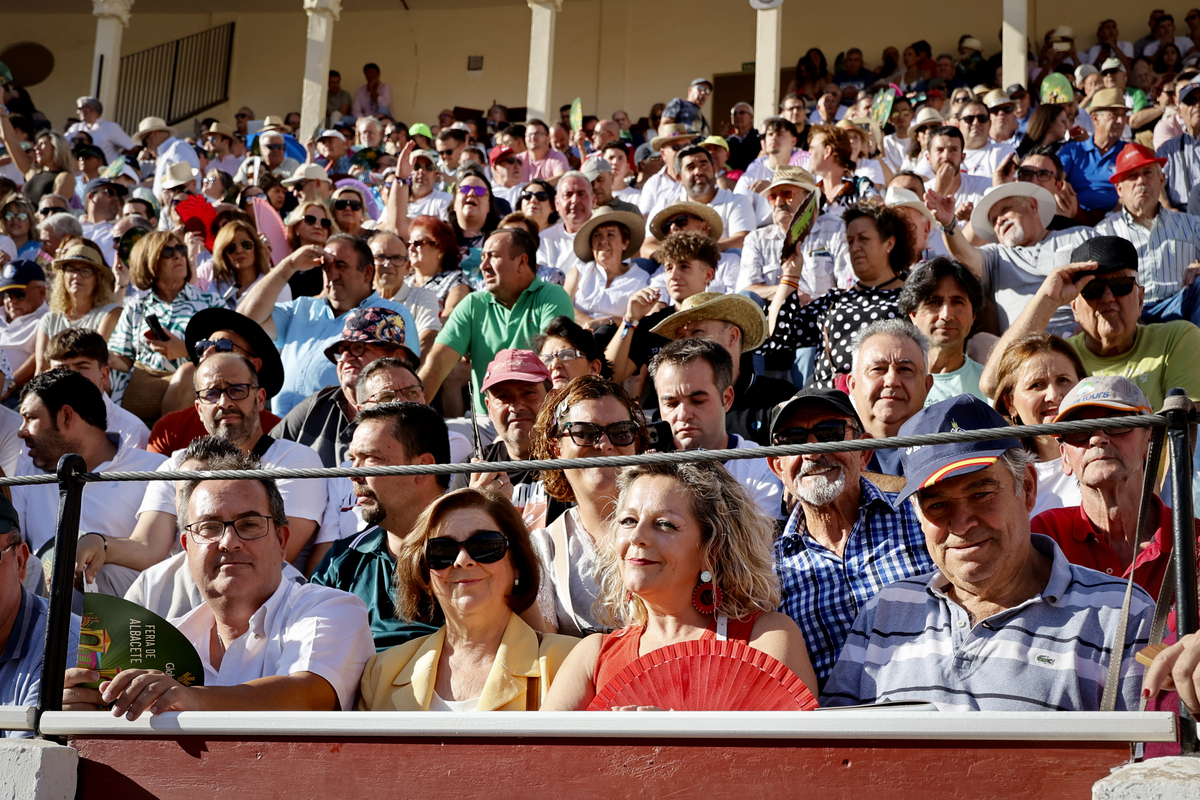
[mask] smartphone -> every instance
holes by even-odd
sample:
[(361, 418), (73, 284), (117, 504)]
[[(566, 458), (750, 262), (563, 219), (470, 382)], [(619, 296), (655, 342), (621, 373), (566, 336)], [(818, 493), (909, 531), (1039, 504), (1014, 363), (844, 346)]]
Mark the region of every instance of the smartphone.
[(169, 335), (163, 327), (155, 314), (148, 314), (145, 319), (150, 330), (156, 340), (161, 341), (166, 341), (170, 339)]
[(664, 420), (648, 423), (648, 428), (651, 448), (659, 452), (670, 452), (676, 449), (673, 438), (670, 423)]
[(1060, 52), (1068, 52), (1071, 48), (1071, 43), (1064, 41), (1053, 42), (1053, 49)]

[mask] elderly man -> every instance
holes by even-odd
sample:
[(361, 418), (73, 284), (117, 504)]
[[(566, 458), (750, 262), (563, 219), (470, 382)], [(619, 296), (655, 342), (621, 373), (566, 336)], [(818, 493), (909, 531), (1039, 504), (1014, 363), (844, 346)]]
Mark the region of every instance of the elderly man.
[(1121, 207), (1095, 226), (1098, 234), (1128, 239), (1136, 248), (1139, 266), (1139, 284), (1146, 290), (1141, 322), (1165, 322), (1182, 319), (1200, 324), (1200, 282), (1195, 281), (1200, 272), (1200, 218), (1164, 208), (1159, 201), (1165, 184), (1164, 167), (1166, 159), (1155, 157), (1152, 151), (1142, 145), (1131, 143), (1125, 145), (1117, 159), (1115, 172), (1110, 179), (1120, 199)]
[(540, 119), (533, 119), (526, 122), (524, 139), (527, 150), (517, 155), (522, 163), (522, 180), (526, 182), (536, 179), (546, 180), (553, 185), (557, 183), (560, 176), (571, 169), (570, 163), (565, 156), (552, 148), (550, 144), (550, 130), (548, 125)]
[(174, 129), (167, 125), (163, 119), (158, 117), (148, 117), (140, 121), (138, 131), (131, 138), (133, 142), (144, 147), (143, 152), (138, 156), (139, 160), (153, 160), (155, 164), (154, 177), (152, 188), (155, 198), (161, 197), (164, 189), (163, 181), (169, 167), (173, 164), (183, 162), (199, 172), (200, 166), (199, 158), (191, 144), (176, 137)]
[(712, 132), (708, 121), (703, 115), (702, 109), (713, 90), (712, 82), (704, 78), (697, 78), (690, 83), (686, 98), (674, 97), (664, 109), (660, 124), (676, 124), (684, 126), (696, 136), (705, 137)]
[[(677, 152), (675, 156), (676, 172), (679, 176), (679, 187), (674, 195), (669, 194), (661, 195), (657, 205), (650, 210), (648, 217), (652, 219), (664, 208), (679, 200), (710, 206), (721, 219), (724, 235), (717, 243), (720, 251), (740, 248), (747, 234), (756, 227), (755, 214), (751, 204), (747, 199), (717, 185), (714, 164), (711, 154), (702, 146), (692, 145)], [(661, 240), (648, 239), (641, 252), (647, 256), (661, 245)]]
[[(676, 450), (711, 450), (757, 448), (757, 443), (726, 431), (726, 415), (734, 403), (733, 362), (726, 348), (714, 341), (697, 337), (678, 340), (663, 347), (650, 362), (649, 371), (657, 392), (660, 416), (670, 424)], [(771, 518), (781, 520), (781, 483), (761, 459), (740, 459), (724, 462), (724, 466), (755, 500), (761, 512)]]
[(109, 164), (122, 155), (132, 155), (135, 149), (135, 143), (117, 123), (102, 118), (104, 110), (103, 105), (97, 97), (84, 96), (77, 99), (76, 106), (80, 121), (67, 128), (66, 136), (69, 140), (76, 132), (85, 132), (90, 138), (92, 144), (103, 151)]
[[(470, 293), (454, 308), (420, 370), (420, 377), (428, 397), (434, 397), (453, 368), (464, 356), (470, 359), (477, 387), (484, 382), (488, 366), (500, 351), (507, 348), (522, 347), (545, 328), (555, 316), (574, 317), (574, 307), (569, 296), (562, 287), (546, 283), (536, 277), (537, 251), (533, 237), (523, 228), (504, 228), (491, 233), (483, 245), (481, 267), (485, 291)], [(473, 399), (476, 413), (485, 414), (483, 397), (477, 394)], [(590, 187), (581, 175), (580, 180), (590, 195)]]
[[(1156, 598), (1170, 565), (1173, 540), (1171, 511), (1155, 493), (1149, 511), (1156, 530), (1148, 542), (1139, 542), (1137, 527), (1150, 428), (1132, 428), (1067, 434), (1059, 437), (1063, 456), (1063, 471), (1078, 478), (1081, 494), (1080, 506), (1047, 510), (1031, 519), (1032, 531), (1052, 537), (1072, 563), (1126, 579), (1133, 570), (1136, 583)], [(1081, 380), (1061, 401), (1055, 422), (1074, 420), (1146, 415), (1151, 413), (1149, 402), (1140, 390), (1123, 376), (1102, 376)]]
[(1024, 335), (1041, 331), (1055, 310), (1068, 304), (1082, 331), (1068, 340), (1079, 356), (1087, 375), (1122, 375), (1130, 379), (1149, 398), (1152, 409), (1160, 410), (1169, 388), (1184, 387), (1189, 397), (1200, 397), (1200, 329), (1185, 320), (1139, 325), (1144, 290), (1137, 284), (1139, 273), (1137, 253), (1131, 242), (1116, 236), (1101, 236), (1089, 240), (1071, 253), (1071, 263), (1049, 274), (1021, 316), (1006, 332), (993, 350), (979, 385), (990, 397), (994, 392), (999, 359), (1007, 345)]
[(435, 150), (413, 150), (408, 157), (412, 166), (411, 184), (406, 214), (410, 219), (424, 215), (443, 217), (453, 201), (450, 195), (437, 189), (438, 183), (438, 157)]
[(753, 128), (754, 118), (753, 108), (749, 103), (739, 102), (730, 111), (731, 128), (725, 138), (729, 146), (728, 168), (732, 170), (745, 170), (752, 161), (757, 158), (761, 149), (761, 137), (757, 129)]
[[(365, 241), (340, 233), (329, 238), (323, 249), (313, 246), (301, 247), (254, 284), (239, 303), (238, 311), (259, 324), (277, 341), (285, 371), (284, 385), (271, 404), (275, 414), (285, 415), (305, 398), (323, 388), (336, 383), (336, 369), (323, 355), (324, 350), (342, 330), (345, 316), (356, 308), (381, 307), (400, 313), (407, 331), (417, 329), (411, 313), (403, 304), (380, 297), (374, 289), (374, 255)], [(294, 274), (318, 267), (322, 269), (323, 293), (316, 297), (302, 297), (288, 302), (276, 303), (280, 293)], [(406, 343), (419, 357), (421, 344), (414, 337)]]
[(232, 174), (236, 183), (245, 185), (256, 182), (258, 176), (264, 169), (283, 179), (291, 178), (301, 166), (297, 160), (286, 155), (286, 147), (284, 135), (277, 131), (264, 131), (256, 138), (260, 155), (245, 157)]
[[(368, 528), (352, 537), (335, 541), (309, 582), (352, 593), (364, 601), (377, 652), (435, 631), (443, 623), (436, 605), (433, 617), (422, 620), (399, 619), (392, 599), (396, 561), (405, 539), (411, 535), (422, 512), (446, 491), (451, 479), (449, 475), (356, 477), (352, 479), (358, 507)], [(348, 453), (354, 467), (447, 463), (450, 459), (446, 426), (440, 416), (425, 404), (410, 402), (389, 402), (362, 410)]]
[(85, 215), (81, 223), (84, 237), (90, 239), (98, 245), (105, 259), (106, 264), (114, 263), (116, 254), (113, 231), (114, 221), (118, 218), (123, 200), (129, 191), (122, 185), (105, 177), (99, 177), (88, 182), (85, 188)]
[(559, 222), (540, 233), (537, 262), (559, 269), (563, 275), (567, 275), (572, 267), (581, 264), (574, 252), (574, 239), (576, 234), (591, 217), (596, 205), (591, 181), (583, 172), (572, 170), (562, 174), (559, 179), (555, 196), (555, 207), (561, 218)]
[(46, 300), (47, 292), (45, 274), (41, 267), (33, 261), (20, 259), (6, 263), (0, 271), (0, 300), (3, 304), (3, 319), (4, 325), (0, 326), (0, 348), (13, 370), (13, 386), (9, 393), (24, 384), (35, 374), (35, 340), (39, 321), (49, 310)]
[(1085, 217), (1094, 224), (1117, 204), (1117, 194), (1111, 182), (1117, 157), (1122, 148), (1120, 142), (1128, 120), (1128, 111), (1121, 93), (1115, 89), (1100, 89), (1093, 97), (1088, 109), (1094, 126), (1094, 136), (1083, 142), (1068, 141), (1058, 152), (1063, 165), (1066, 179), (1074, 188)]
[(436, 294), (429, 288), (415, 286), (403, 281), (411, 270), (406, 242), (400, 236), (389, 230), (363, 231), (373, 255), (378, 284), (385, 285), (397, 280), (402, 281), (400, 287), (394, 291), (391, 299), (404, 305), (412, 314), (416, 327), (409, 334), (420, 341), (420, 352), (427, 352), (433, 345), (437, 334), (442, 328), (441, 314), (442, 306)]
[(415, 368), (419, 360), (405, 344), (406, 328), (402, 317), (391, 309), (377, 307), (363, 308), (359, 307), (347, 315), (340, 339), (327, 346), (323, 355), (336, 366), (337, 384), (323, 388), (296, 405), (270, 433), (272, 437), (296, 442), (312, 448), (326, 467), (336, 467), (345, 460), (357, 413), (355, 387), (360, 371), (377, 358), (400, 356)]
[[(1017, 182), (991, 188), (976, 205), (971, 215), (971, 226), (976, 236), (989, 243), (977, 248), (970, 244), (957, 225), (952, 199), (936, 192), (927, 192), (926, 201), (942, 228), (944, 239), (950, 254), (981, 279), (989, 296), (994, 297), (1001, 316), (1001, 329), (1018, 318), (1047, 275), (1056, 268), (1071, 262), (1071, 252), (1096, 233), (1085, 227), (1050, 232), (1047, 227), (1053, 218), (1056, 206), (1054, 195), (1036, 183)], [(1067, 310), (1060, 310), (1049, 321), (1048, 332), (1068, 335), (1076, 324)]]
[(107, 417), (106, 431), (115, 432), (126, 447), (146, 450), (151, 432), (141, 419), (113, 402), (109, 395), (111, 386), (108, 348), (105, 340), (98, 332), (85, 328), (68, 328), (51, 337), (45, 349), (44, 356), (52, 370), (62, 368), (82, 374), (100, 390)]
[[(857, 332), (852, 341), (853, 352), (852, 370), (848, 378), (849, 394), (856, 408), (864, 430), (876, 439), (896, 436), (901, 426), (925, 405), (925, 399), (934, 382), (928, 370), (929, 340), (912, 324), (898, 317), (874, 322)], [(870, 472), (887, 476), (904, 476), (900, 452), (894, 449), (875, 450), (868, 466)], [(897, 491), (900, 481), (883, 479), (879, 482), (890, 491)]]
[(1157, 149), (1157, 156), (1166, 159), (1164, 170), (1167, 182), (1164, 195), (1170, 208), (1183, 211), (1187, 209), (1189, 193), (1195, 184), (1193, 176), (1200, 174), (1200, 120), (1200, 79), (1177, 88), (1176, 94), (1178, 113), (1184, 127), (1182, 134), (1168, 141)]
[(326, 129), (319, 133), (316, 140), (317, 157), (313, 161), (331, 175), (336, 174), (348, 174), (351, 167), (349, 152), (349, 145), (344, 134), (336, 129)]
[[(897, 501), (914, 503), (936, 572), (900, 580), (881, 590), (861, 610), (822, 694), (822, 705), (850, 705), (895, 700), (929, 701), (944, 709), (976, 711), (1100, 711), (1119, 608), (1125, 587), (1119, 579), (1070, 563), (1052, 539), (1031, 533), (1029, 517), (1036, 500), (1037, 476), (1031, 457), (1016, 438), (916, 447), (904, 451), (906, 486)], [(1001, 428), (1007, 424), (985, 401), (962, 395), (921, 410), (901, 429), (904, 435)], [(1143, 590), (1135, 587), (1120, 668), (1115, 710), (1137, 710), (1143, 671), (1133, 655), (1147, 643), (1155, 604)]]
[[(930, 572), (935, 566), (928, 553), (912, 505), (894, 503), (894, 495), (882, 492), (862, 476), (871, 451), (768, 458), (769, 467), (798, 501), (774, 547), (775, 568), (783, 589), (782, 611), (799, 624), (820, 686), (825, 684), (859, 610), (889, 582)], [(839, 390), (806, 389), (782, 406), (772, 426), (771, 445), (807, 444), (869, 438), (850, 399)]]
[(1008, 145), (1014, 148), (1014, 152), (1022, 137), (1016, 112), (1016, 103), (1008, 94), (1001, 89), (996, 89), (987, 93), (984, 99), (989, 111), (990, 117), (989, 138), (995, 142)]
[[(643, 215), (649, 217), (652, 210), (658, 206), (661, 198), (665, 196), (676, 196), (679, 188), (678, 162), (675, 157), (678, 152), (696, 142), (696, 135), (683, 125), (663, 124), (658, 130), (658, 134), (649, 143), (651, 152), (657, 151), (661, 156), (664, 168), (647, 178), (643, 184), (637, 203)], [(644, 157), (642, 161), (650, 160)]]
[(928, 368), (933, 380), (925, 400), (925, 406), (962, 394), (969, 394), (985, 399), (978, 386), (984, 367), (966, 355), (965, 345), (983, 302), (983, 290), (978, 279), (959, 263), (947, 258), (940, 257), (919, 265), (910, 275), (897, 302), (897, 307), (929, 341)]
[[(197, 649), (204, 667), (204, 686), (186, 686), (160, 672), (137, 669), (125, 670), (97, 690), (80, 684), (102, 679), (98, 671), (68, 668), (62, 702), (65, 710), (96, 710), (101, 703), (112, 702), (114, 715), (135, 719), (143, 713), (188, 710), (335, 710), (352, 708), (362, 670), (374, 650), (365, 607), (360, 599), (335, 589), (283, 580), (283, 564), (291, 533), (279, 489), (271, 479), (218, 481), (195, 479), (184, 482), (180, 493), (178, 542), (186, 552), (189, 570), (204, 602), (186, 615), (171, 621)], [(251, 461), (235, 458), (211, 464), (215, 468), (247, 468)]]

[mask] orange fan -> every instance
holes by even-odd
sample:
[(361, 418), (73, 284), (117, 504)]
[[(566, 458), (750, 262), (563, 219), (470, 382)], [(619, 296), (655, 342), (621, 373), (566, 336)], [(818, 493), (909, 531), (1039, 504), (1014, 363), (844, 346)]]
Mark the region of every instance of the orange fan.
[(817, 701), (800, 679), (783, 664), (768, 654), (740, 642), (708, 640), (690, 640), (660, 648), (639, 658), (619, 672), (597, 694), (587, 710), (608, 710), (615, 706), (643, 705), (681, 711), (810, 710), (818, 707)]

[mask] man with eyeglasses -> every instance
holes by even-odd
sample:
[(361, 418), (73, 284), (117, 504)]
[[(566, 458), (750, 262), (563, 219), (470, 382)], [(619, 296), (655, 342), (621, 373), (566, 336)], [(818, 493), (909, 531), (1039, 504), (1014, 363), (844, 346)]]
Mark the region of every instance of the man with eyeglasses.
[(1066, 180), (1062, 162), (1056, 152), (1057, 147), (1038, 145), (1017, 161), (1013, 170), (1013, 162), (1006, 162), (993, 177), (994, 184), (1017, 181), (1037, 184), (1051, 193), (1056, 203), (1055, 214), (1047, 226), (1047, 231), (1059, 231), (1082, 226), (1076, 218), (1079, 214), (1079, 201), (1074, 189)]
[(367, 231), (366, 239), (373, 255), (376, 274), (375, 285), (378, 290), (391, 294), (390, 300), (403, 304), (410, 312), (415, 323), (413, 334), (420, 343), (420, 352), (428, 352), (443, 326), (440, 316), (441, 306), (436, 294), (430, 289), (409, 284), (405, 279), (410, 271), (408, 248), (404, 240), (390, 230)]
[[(730, 154), (727, 167), (732, 170), (745, 170), (749, 163), (755, 159), (761, 151), (761, 138), (758, 130), (754, 128), (753, 108), (749, 103), (739, 102), (730, 109), (730, 129), (724, 137), (728, 143)], [(804, 102), (797, 97), (801, 110)]]
[(84, 237), (90, 239), (99, 246), (107, 264), (112, 264), (115, 258), (114, 223), (118, 217), (127, 189), (121, 185), (103, 176), (89, 182), (85, 189), (85, 215), (81, 222)]
[(37, 209), (37, 213), (40, 222), (41, 221), (56, 213), (70, 213), (70, 209), (67, 200), (56, 194), (48, 193), (43, 195), (38, 204)]
[(69, 140), (75, 132), (83, 131), (91, 137), (91, 143), (102, 150), (108, 162), (112, 162), (120, 155), (132, 156), (135, 150), (134, 142), (119, 124), (102, 118), (104, 107), (97, 97), (84, 96), (77, 99), (76, 106), (80, 121), (70, 126), (65, 135)]
[(217, 169), (232, 176), (237, 173), (244, 159), (233, 153), (234, 133), (230, 127), (219, 122), (213, 122), (201, 137), (201, 141), (207, 146), (209, 157), (208, 169)]
[(385, 357), (402, 357), (415, 369), (419, 359), (405, 344), (406, 327), (403, 317), (392, 309), (370, 307), (354, 309), (346, 318), (340, 339), (325, 347), (324, 356), (336, 365), (337, 383), (319, 390), (296, 405), (271, 432), (272, 436), (309, 446), (317, 453), (325, 467), (336, 467), (345, 459), (357, 413), (355, 386), (361, 370), (374, 360)]
[(697, 78), (690, 83), (686, 98), (675, 97), (668, 103), (663, 112), (659, 125), (670, 124), (684, 125), (694, 136), (705, 137), (712, 133), (708, 120), (703, 115), (702, 109), (713, 90), (712, 82), (704, 78)]
[(912, 103), (907, 97), (899, 96), (894, 100), (889, 121), (895, 130), (883, 138), (882, 157), (883, 162), (895, 173), (900, 171), (905, 160), (910, 146), (909, 131), (914, 118)]
[(442, 176), (443, 188), (453, 187), (455, 174), (463, 162), (463, 155), (467, 145), (467, 133), (460, 129), (451, 127), (445, 129), (438, 133), (435, 139), (435, 146), (438, 157), (438, 166)]
[[(20, 456), (16, 475), (25, 476), (53, 474), (61, 457), (72, 452), (83, 456), (89, 472), (153, 471), (163, 463), (165, 457), (136, 448), (111, 429), (101, 390), (83, 374), (59, 367), (32, 378), (23, 394), (20, 409), (22, 423), (18, 435), (28, 450)], [(80, 548), (99, 547), (129, 537), (137, 522), (137, 512), (150, 482), (94, 482), (84, 488), (80, 521)], [(12, 501), (23, 522), (25, 537), (32, 551), (42, 555), (54, 546), (58, 492), (53, 484), (13, 487)], [(105, 570), (88, 572), (87, 581), (102, 593), (122, 596), (137, 574), (121, 566), (110, 566)]]
[[(331, 711), (352, 709), (361, 672), (374, 651), (365, 606), (356, 596), (329, 588), (284, 580), (283, 564), (293, 544), (295, 521), (285, 511), (281, 488), (271, 479), (221, 481), (196, 479), (180, 482), (179, 532), (170, 536), (187, 554), (188, 567), (203, 603), (172, 622), (196, 648), (204, 668), (204, 686), (186, 686), (158, 671), (127, 669), (103, 685), (105, 693), (79, 685), (102, 678), (98, 672), (73, 667), (67, 670), (63, 696), (63, 709), (96, 711), (101, 703), (112, 701), (114, 715), (135, 719), (145, 713), (202, 709)], [(226, 457), (209, 465), (216, 469), (247, 469), (258, 465), (248, 458)]]
[(549, 126), (541, 119), (531, 119), (526, 122), (524, 139), (527, 150), (517, 155), (522, 163), (522, 180), (527, 183), (535, 179), (545, 180), (552, 185), (557, 185), (560, 176), (570, 170), (571, 166), (566, 156), (551, 147)]
[(1187, 210), (1189, 193), (1200, 176), (1200, 93), (1200, 80), (1194, 78), (1192, 82), (1177, 88), (1178, 114), (1184, 126), (1182, 134), (1168, 141), (1157, 149), (1157, 157), (1168, 159), (1164, 169), (1167, 181), (1165, 196), (1170, 208), (1183, 211)]
[(1016, 112), (1016, 103), (1008, 94), (1001, 89), (995, 89), (985, 95), (984, 101), (988, 108), (990, 116), (989, 138), (995, 142), (1013, 147), (1014, 152), (1022, 137), (1019, 128), (1019, 122)]
[[(823, 687), (860, 608), (887, 583), (934, 570), (912, 506), (894, 504), (895, 495), (880, 490), (862, 475), (871, 456), (869, 451), (768, 458), (768, 464), (797, 502), (774, 546), (775, 569), (784, 590), (780, 609), (800, 625), (819, 685)], [(822, 443), (869, 438), (848, 395), (838, 390), (805, 389), (782, 406), (771, 428), (771, 445)]]
[(246, 185), (256, 182), (257, 176), (266, 169), (278, 177), (285, 180), (293, 176), (301, 166), (300, 162), (286, 154), (286, 146), (283, 134), (275, 130), (263, 130), (256, 139), (260, 155), (249, 155), (242, 160), (233, 174), (235, 183)]

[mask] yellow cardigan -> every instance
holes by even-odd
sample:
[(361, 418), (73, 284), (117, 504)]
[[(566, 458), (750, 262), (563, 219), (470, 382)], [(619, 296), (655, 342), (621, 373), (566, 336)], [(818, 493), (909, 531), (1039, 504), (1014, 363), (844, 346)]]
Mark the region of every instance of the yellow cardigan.
[[(536, 632), (514, 613), (510, 618), (477, 707), (478, 711), (527, 711), (527, 687), (529, 678), (539, 678), (537, 709), (545, 699), (552, 680), (568, 653), (580, 640), (573, 637), (545, 633), (540, 644)], [(446, 633), (444, 626), (436, 632), (389, 649), (372, 657), (368, 662), (360, 682), (361, 695), (358, 708), (367, 711), (428, 711), (437, 678), (437, 668)]]

